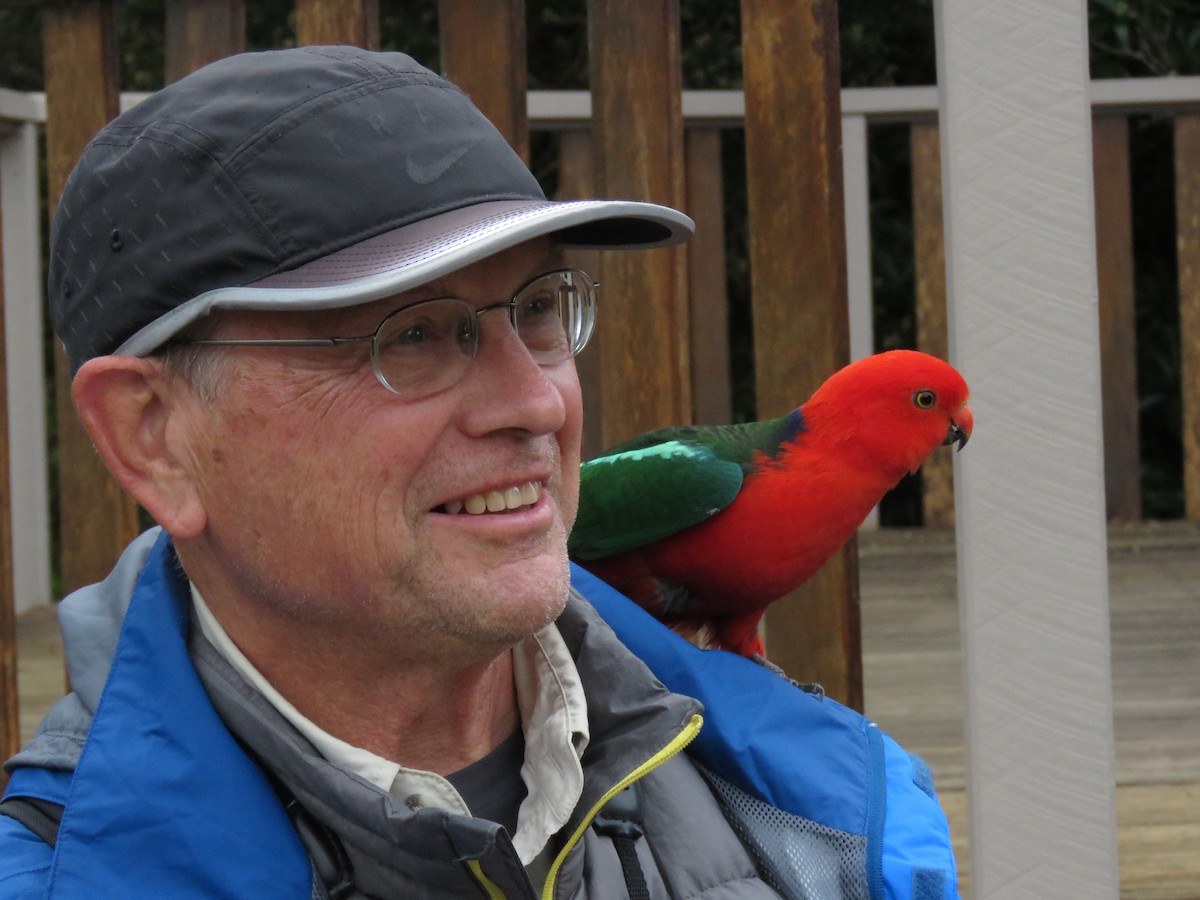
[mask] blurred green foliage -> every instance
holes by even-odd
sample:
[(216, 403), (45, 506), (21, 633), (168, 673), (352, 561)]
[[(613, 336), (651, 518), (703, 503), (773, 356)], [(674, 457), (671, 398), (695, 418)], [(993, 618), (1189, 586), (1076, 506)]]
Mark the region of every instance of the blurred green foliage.
[(1091, 74), (1093, 78), (1103, 78), (1200, 74), (1200, 11), (1195, 0), (1089, 0), (1089, 40), (1091, 47)]

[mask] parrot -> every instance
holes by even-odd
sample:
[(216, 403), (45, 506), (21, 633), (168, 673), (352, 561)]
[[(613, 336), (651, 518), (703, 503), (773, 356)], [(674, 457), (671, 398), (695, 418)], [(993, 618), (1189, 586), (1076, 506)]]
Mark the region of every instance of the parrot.
[(810, 578), (851, 537), (884, 495), (942, 444), (966, 445), (974, 426), (965, 379), (948, 362), (914, 350), (890, 350), (855, 361), (832, 374), (805, 403), (780, 418), (729, 425), (667, 427), (634, 437), (581, 464), (578, 513), (567, 543), (571, 559), (636, 602), (659, 620), (706, 648), (725, 650), (766, 662), (758, 624), (768, 606)]

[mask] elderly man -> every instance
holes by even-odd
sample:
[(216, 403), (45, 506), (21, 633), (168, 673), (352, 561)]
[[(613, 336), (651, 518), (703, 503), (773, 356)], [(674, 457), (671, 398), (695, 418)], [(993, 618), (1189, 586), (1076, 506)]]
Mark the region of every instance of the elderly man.
[[(701, 728), (700, 702), (665, 689), (571, 586), (565, 544), (576, 510), (581, 421), (580, 389), (572, 359), (588, 340), (596, 311), (596, 283), (564, 261), (563, 247), (658, 247), (686, 239), (692, 223), (676, 210), (635, 202), (549, 203), (521, 162), (459, 90), (402, 55), (338, 47), (247, 54), (218, 62), (160, 92), (109, 126), (89, 145), (66, 188), (52, 231), (51, 310), (72, 364), (74, 401), (104, 463), (160, 525), (128, 548), (110, 578), (64, 600), (61, 615), (74, 691), (50, 712), (34, 741), (7, 765), (12, 777), (0, 818), (0, 896), (147, 897), (711, 897), (840, 896), (845, 887), (805, 894), (769, 863), (791, 852), (736, 808), (772, 810), (772, 796), (757, 797), (681, 753)], [(851, 883), (869, 896), (866, 832), (852, 853), (807, 835), (797, 856), (810, 885)], [(783, 691), (801, 693), (742, 659), (729, 661)]]

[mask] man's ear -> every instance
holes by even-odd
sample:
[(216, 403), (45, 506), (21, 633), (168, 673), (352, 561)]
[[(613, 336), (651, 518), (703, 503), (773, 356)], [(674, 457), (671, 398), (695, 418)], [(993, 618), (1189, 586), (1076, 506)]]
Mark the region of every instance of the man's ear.
[(101, 356), (84, 363), (73, 380), (72, 395), (77, 411), (103, 462), (123, 489), (135, 499), (177, 540), (194, 536), (203, 528), (207, 518), (186, 457), (180, 451), (169, 430), (173, 416), (183, 415), (181, 389), (153, 360), (120, 356)]

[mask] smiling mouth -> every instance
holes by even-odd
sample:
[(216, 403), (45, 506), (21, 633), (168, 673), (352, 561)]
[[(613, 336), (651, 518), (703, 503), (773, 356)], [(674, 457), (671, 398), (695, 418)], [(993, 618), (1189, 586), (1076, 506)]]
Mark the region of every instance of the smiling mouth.
[(493, 490), (451, 501), (436, 507), (434, 511), (454, 515), (458, 514), (479, 515), (487, 513), (504, 513), (529, 507), (537, 503), (542, 493), (542, 485), (538, 482), (528, 482), (498, 490)]

